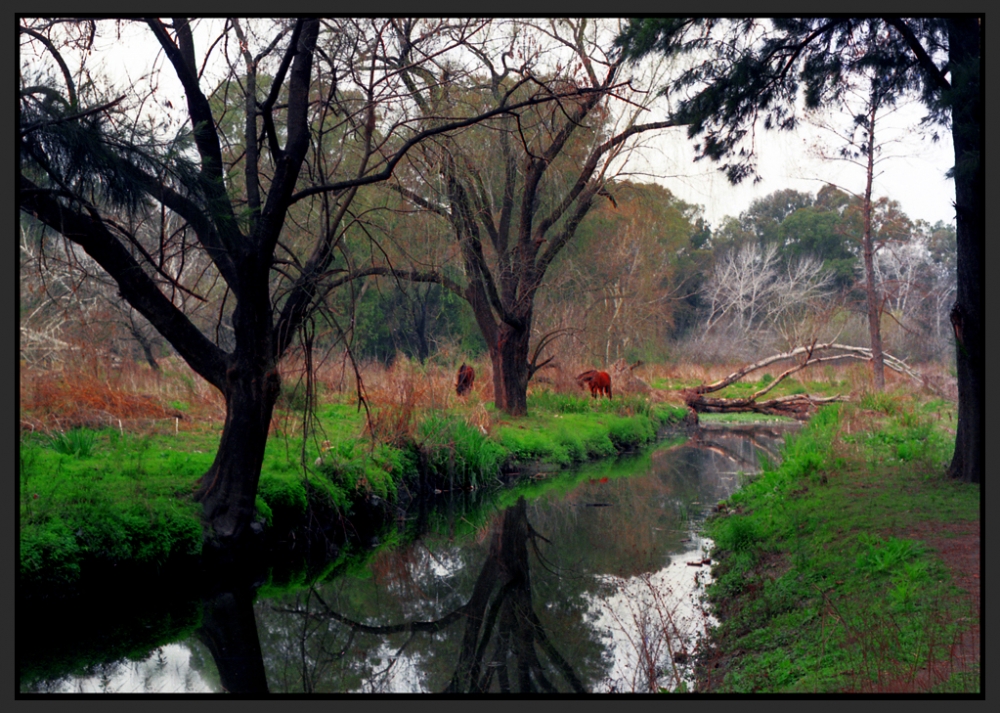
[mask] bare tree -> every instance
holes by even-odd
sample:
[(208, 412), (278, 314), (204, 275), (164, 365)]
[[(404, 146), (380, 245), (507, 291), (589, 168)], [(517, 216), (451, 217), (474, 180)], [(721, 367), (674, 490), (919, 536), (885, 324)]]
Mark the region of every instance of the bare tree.
[(874, 270), (884, 296), (884, 309), (908, 336), (914, 352), (923, 358), (933, 355), (945, 354), (949, 344), (947, 329), (945, 324), (948, 307), (953, 301), (956, 287), (953, 273), (946, 266), (935, 263), (927, 246), (926, 235), (918, 234), (906, 241), (887, 241), (876, 255)]
[[(121, 297), (143, 315), (190, 366), (226, 397), (226, 419), (215, 460), (195, 491), (213, 536), (209, 543), (223, 550), (247, 541), (272, 411), (281, 387), (279, 361), (332, 289), (359, 276), (343, 238), (350, 226), (361, 225), (357, 200), (361, 187), (386, 181), (409, 151), (423, 142), (488, 119), (582, 95), (574, 89), (549, 87), (484, 110), (466, 105), (445, 108), (429, 123), (405, 81), (425, 62), (460, 61), (471, 45), (463, 42), (484, 24), (474, 20), (444, 21), (425, 27), (432, 55), (414, 55), (396, 20), (306, 18), (288, 20), (188, 19), (120, 21), (20, 19), (21, 50), (19, 208), (80, 247), (115, 281)], [(109, 76), (91, 76), (90, 60), (100, 61), (108, 46), (132, 48), (135, 69), (150, 38), (161, 51), (149, 73), (131, 77), (119, 89)], [(181, 295), (212, 306), (214, 330), (194, 319)], [(206, 266), (194, 275), (175, 267), (196, 257)], [(408, 59), (390, 67), (379, 59), (387, 54)], [(170, 229), (171, 220), (183, 223), (184, 230)], [(167, 80), (184, 92), (168, 92)]]
[(728, 252), (716, 264), (704, 288), (704, 294), (710, 306), (706, 324), (706, 332), (719, 323), (733, 324), (741, 333), (748, 334), (765, 327), (772, 328), (794, 312), (803, 310), (828, 294), (833, 278), (818, 259), (807, 257), (793, 261), (782, 267), (776, 245), (769, 244), (762, 248), (758, 242), (749, 242)]
[[(384, 59), (401, 73), (420, 109), (424, 126), (437, 125), (441, 105), (470, 104), (495, 115), (489, 123), (443, 141), (427, 142), (408, 156), (408, 169), (394, 186), (404, 198), (440, 217), (452, 234), (461, 268), (457, 276), (442, 269), (405, 271), (384, 267), (401, 278), (438, 282), (470, 303), (492, 359), (496, 406), (510, 414), (525, 414), (527, 384), (532, 375), (549, 361), (540, 356), (551, 335), (541, 335), (531, 350), (534, 300), (556, 256), (563, 250), (598, 195), (614, 200), (606, 188), (641, 134), (676, 125), (669, 121), (640, 122), (652, 98), (622, 75), (622, 60), (611, 55), (614, 27), (585, 19), (491, 22), (485, 41), (473, 44), (468, 37), (459, 38), (478, 65), (460, 69), (442, 62), (418, 64), (419, 58), (431, 55), (417, 24), (402, 19), (395, 24), (401, 55)], [(500, 111), (518, 102), (535, 104), (523, 111)], [(560, 99), (540, 107), (539, 99), (561, 95)]]

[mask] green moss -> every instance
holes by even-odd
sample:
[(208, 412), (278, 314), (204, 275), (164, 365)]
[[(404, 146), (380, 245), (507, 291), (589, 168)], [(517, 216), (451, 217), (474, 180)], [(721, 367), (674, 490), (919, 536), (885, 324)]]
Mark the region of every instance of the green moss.
[(276, 527), (283, 529), (295, 526), (304, 520), (306, 514), (308, 502), (306, 487), (302, 477), (296, 474), (280, 473), (262, 473), (258, 487), (258, 496), (270, 510), (272, 523)]

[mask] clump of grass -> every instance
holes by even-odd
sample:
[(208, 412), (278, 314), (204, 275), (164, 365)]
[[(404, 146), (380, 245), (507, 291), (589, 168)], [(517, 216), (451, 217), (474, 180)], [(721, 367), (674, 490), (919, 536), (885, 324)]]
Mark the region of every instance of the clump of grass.
[(417, 446), (423, 454), (427, 467), (434, 473), (456, 479), (459, 487), (477, 487), (497, 476), (508, 455), (507, 450), (487, 437), (480, 429), (467, 423), (462, 418), (433, 410), (420, 421), (416, 438)]
[(856, 566), (860, 571), (872, 574), (892, 573), (903, 565), (909, 562), (921, 552), (922, 548), (912, 541), (890, 537), (887, 541), (876, 535), (862, 533), (859, 537), (862, 550), (856, 560)]
[(860, 395), (858, 402), (859, 406), (864, 409), (881, 413), (891, 416), (897, 413), (899, 409), (896, 399), (887, 392), (879, 391), (866, 391)]
[(89, 429), (79, 428), (64, 432), (58, 432), (51, 434), (48, 438), (48, 446), (55, 452), (78, 458), (87, 458), (93, 456), (96, 445), (96, 434)]
[(716, 546), (724, 550), (740, 553), (751, 552), (755, 551), (760, 545), (762, 538), (759, 526), (755, 520), (748, 518), (728, 518), (712, 531)]
[(582, 396), (571, 393), (563, 393), (545, 390), (529, 393), (528, 402), (529, 411), (537, 409), (555, 413), (587, 413), (591, 408), (589, 401)]

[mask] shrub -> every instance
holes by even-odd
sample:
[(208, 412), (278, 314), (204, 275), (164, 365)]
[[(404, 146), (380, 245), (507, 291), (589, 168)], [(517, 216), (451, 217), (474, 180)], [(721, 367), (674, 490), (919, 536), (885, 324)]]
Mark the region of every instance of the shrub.
[(20, 575), (22, 580), (35, 583), (44, 578), (48, 584), (56, 585), (71, 583), (78, 579), (80, 572), (79, 558), (80, 550), (76, 537), (71, 529), (62, 519), (55, 517), (44, 523), (20, 530)]
[(755, 521), (745, 516), (734, 516), (726, 519), (713, 528), (712, 533), (716, 544), (720, 549), (741, 553), (757, 550), (762, 537), (759, 528)]

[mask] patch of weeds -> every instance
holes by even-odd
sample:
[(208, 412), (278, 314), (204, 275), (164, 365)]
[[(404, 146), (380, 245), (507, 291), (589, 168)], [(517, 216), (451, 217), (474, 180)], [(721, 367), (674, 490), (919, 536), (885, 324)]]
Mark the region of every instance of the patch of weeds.
[(546, 390), (531, 393), (528, 397), (528, 406), (529, 412), (537, 409), (557, 413), (587, 413), (590, 409), (589, 399), (571, 393), (558, 393)]
[(930, 693), (960, 693), (981, 694), (981, 676), (977, 666), (973, 671), (962, 671), (953, 673), (948, 680), (932, 688)]
[(719, 522), (712, 530), (712, 536), (717, 546), (723, 549), (738, 553), (748, 552), (757, 550), (762, 539), (760, 528), (753, 519), (743, 516), (730, 516)]
[(521, 427), (505, 426), (497, 429), (498, 440), (503, 447), (510, 452), (512, 459), (521, 463), (536, 461), (566, 465), (572, 462), (568, 448), (556, 442), (552, 436), (544, 431)]
[(899, 407), (894, 398), (889, 393), (878, 391), (862, 393), (858, 403), (860, 407), (864, 409), (881, 413), (891, 416), (898, 412)]
[(145, 474), (143, 460), (152, 445), (151, 439), (147, 436), (137, 438), (128, 436), (123, 438), (116, 438), (111, 442), (115, 444), (115, 454), (118, 467), (122, 475), (134, 479)]
[(97, 440), (96, 433), (89, 429), (79, 428), (64, 432), (57, 432), (49, 436), (47, 445), (55, 452), (77, 458), (84, 458), (91, 457), (95, 452)]
[(20, 534), (20, 579), (33, 584), (43, 583), (57, 586), (75, 582), (80, 575), (79, 553), (80, 549), (73, 531), (61, 518), (56, 517), (49, 520), (44, 527), (34, 527), (22, 530)]
[(506, 449), (490, 439), (476, 427), (455, 416), (436, 411), (428, 413), (417, 427), (417, 442), (431, 471), (452, 478), (458, 478), (458, 484), (463, 487), (477, 487), (498, 474), (507, 454)]
[(856, 565), (859, 570), (873, 575), (893, 572), (905, 563), (909, 562), (922, 552), (922, 548), (916, 542), (890, 537), (887, 542), (878, 536), (862, 533), (859, 537), (861, 551), (856, 560)]
[(648, 417), (638, 415), (632, 418), (617, 418), (610, 420), (608, 425), (609, 437), (618, 450), (625, 450), (635, 448), (652, 440), (655, 436), (655, 429), (651, 421)]

